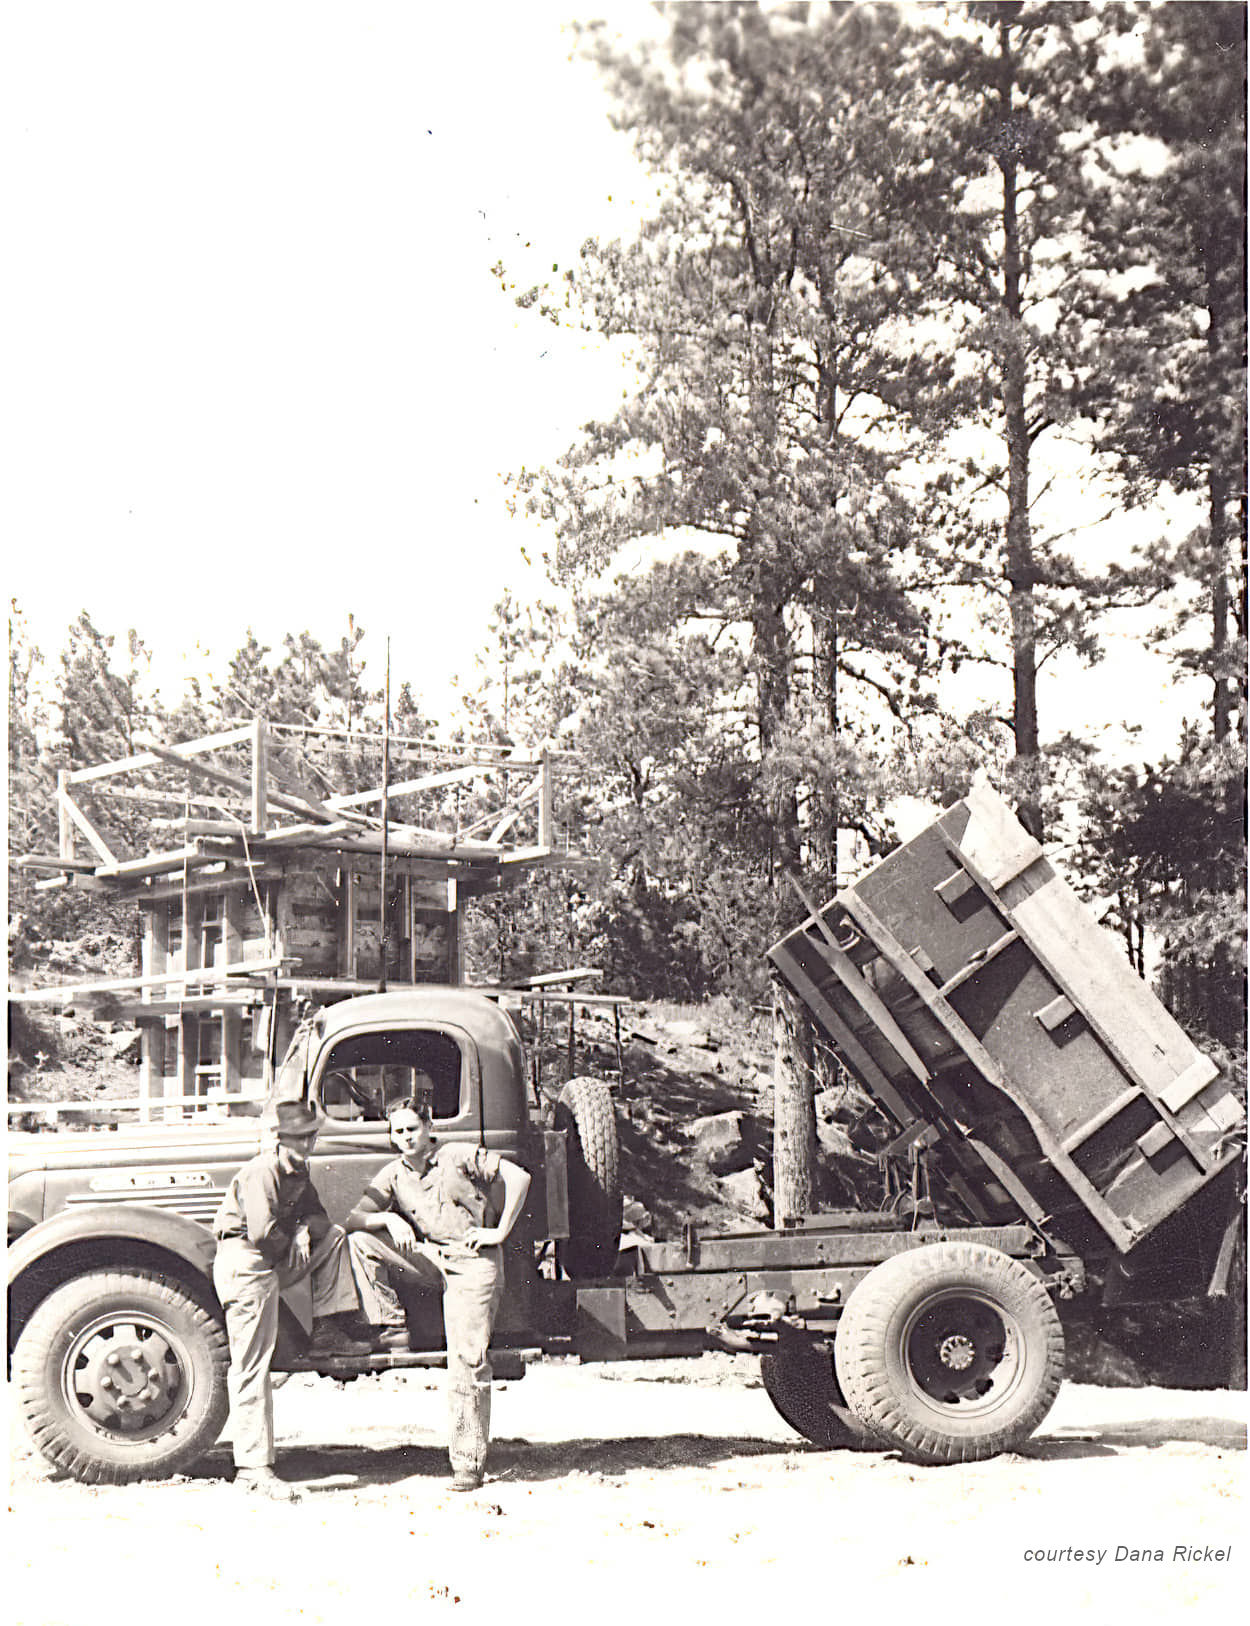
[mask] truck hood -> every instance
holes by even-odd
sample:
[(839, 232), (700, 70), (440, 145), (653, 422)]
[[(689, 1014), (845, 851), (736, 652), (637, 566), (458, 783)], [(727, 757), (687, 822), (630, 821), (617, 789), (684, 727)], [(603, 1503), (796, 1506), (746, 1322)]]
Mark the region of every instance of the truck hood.
[(101, 1168), (183, 1160), (244, 1161), (256, 1153), (260, 1143), (261, 1129), (259, 1120), (251, 1119), (216, 1125), (182, 1125), (130, 1126), (114, 1130), (9, 1134), (7, 1141), (10, 1180), (24, 1173), (88, 1163)]

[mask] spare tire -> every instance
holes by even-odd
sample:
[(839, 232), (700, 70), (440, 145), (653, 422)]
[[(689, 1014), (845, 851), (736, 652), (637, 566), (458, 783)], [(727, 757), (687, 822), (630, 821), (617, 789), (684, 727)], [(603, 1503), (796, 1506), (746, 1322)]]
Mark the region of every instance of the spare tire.
[(925, 1464), (977, 1461), (1014, 1448), (1034, 1432), (1052, 1405), (1061, 1381), (1064, 1358), (1063, 1331), (1045, 1284), (1020, 1262), (989, 1246), (949, 1241), (912, 1248), (876, 1266), (853, 1290), (836, 1330), (836, 1373), (851, 1410), (878, 1438)]
[(582, 1077), (569, 1080), (556, 1100), (555, 1127), (565, 1132), (567, 1153), (569, 1237), (556, 1243), (556, 1262), (569, 1279), (586, 1279), (612, 1274), (618, 1255), (622, 1222), (622, 1199), (619, 1164), (619, 1145), (615, 1108), (607, 1085), (602, 1080)]
[(760, 1369), (763, 1386), (773, 1406), (790, 1427), (821, 1449), (880, 1449), (878, 1440), (868, 1434), (848, 1407), (837, 1381), (832, 1353), (808, 1336), (783, 1332), (774, 1352), (761, 1356)]

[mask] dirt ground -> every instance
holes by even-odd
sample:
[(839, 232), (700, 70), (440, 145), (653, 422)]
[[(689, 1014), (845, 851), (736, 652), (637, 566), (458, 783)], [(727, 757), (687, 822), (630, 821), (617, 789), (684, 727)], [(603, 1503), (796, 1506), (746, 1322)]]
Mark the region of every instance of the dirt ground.
[(1245, 1597), (1249, 1543), (1245, 1520), (1246, 1394), (1065, 1385), (1048, 1420), (1023, 1450), (979, 1465), (919, 1469), (886, 1452), (821, 1452), (799, 1440), (772, 1410), (750, 1357), (705, 1356), (697, 1360), (594, 1367), (548, 1363), (495, 1390), (495, 1437), (486, 1486), (475, 1496), (448, 1493), (439, 1374), (389, 1373), (343, 1385), (310, 1376), (291, 1377), (275, 1396), (282, 1471), (307, 1487), (298, 1507), (252, 1502), (230, 1484), (230, 1452), (223, 1441), (190, 1476), (162, 1484), (93, 1488), (53, 1478), (13, 1418), (4, 1615), (11, 1626), (110, 1626), (149, 1619), (310, 1625), (440, 1619), (510, 1624), (780, 1618), (797, 1611), (830, 1620), (867, 1605), (883, 1620), (968, 1621), (1185, 1620)]

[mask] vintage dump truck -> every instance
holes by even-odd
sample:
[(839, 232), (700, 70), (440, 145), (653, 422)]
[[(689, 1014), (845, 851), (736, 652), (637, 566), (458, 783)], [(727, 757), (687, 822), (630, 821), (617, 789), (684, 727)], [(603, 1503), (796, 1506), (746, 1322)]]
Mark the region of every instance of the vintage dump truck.
[[(1096, 1295), (1102, 1303), (1226, 1291), (1242, 1221), (1245, 1111), (1214, 1064), (1192, 1045), (995, 794), (978, 789), (772, 946), (769, 959), (890, 1125), (881, 1156), (897, 1195), (888, 1212), (821, 1214), (785, 1231), (700, 1232), (619, 1252), (621, 1202), (614, 1104), (605, 1082), (574, 1078), (546, 1111), (531, 1080), (517, 1023), (497, 999), (465, 988), (424, 987), (342, 1000), (302, 1023), (276, 1076), (272, 1099), (309, 1099), (328, 1119), (314, 1154), (314, 1178), (333, 1217), (341, 1219), (388, 1156), (384, 1107), (419, 1086), (432, 1094), (436, 1139), (481, 1142), (532, 1172), (528, 1204), (506, 1248), (507, 1292), (495, 1334), (494, 1370), (504, 1378), (549, 1353), (600, 1361), (728, 1349), (760, 1353), (765, 1390), (788, 1423), (821, 1446), (889, 1445), (924, 1463), (979, 1459), (1019, 1444), (1040, 1424), (1062, 1380), (1064, 1335), (1055, 1302)], [(264, 1120), (13, 1138), (9, 1207), (9, 1350), (20, 1407), (45, 1457), (82, 1480), (116, 1482), (180, 1471), (210, 1447), (225, 1423), (227, 1344), (211, 1281), (211, 1221), (234, 1170), (255, 1151)], [(339, 1376), (443, 1362), (440, 1305), (420, 1295), (407, 1304), (412, 1350), (307, 1362), (298, 1326), (283, 1323), (276, 1367)]]

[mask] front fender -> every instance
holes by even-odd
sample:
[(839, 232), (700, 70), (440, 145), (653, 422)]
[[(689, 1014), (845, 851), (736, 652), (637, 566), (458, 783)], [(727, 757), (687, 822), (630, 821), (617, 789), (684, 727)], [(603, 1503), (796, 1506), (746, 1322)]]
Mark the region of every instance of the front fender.
[(8, 1283), (10, 1289), (35, 1265), (68, 1248), (78, 1249), (83, 1244), (135, 1243), (172, 1255), (188, 1264), (199, 1275), (210, 1281), (216, 1241), (201, 1224), (180, 1215), (141, 1204), (112, 1204), (66, 1209), (26, 1230), (7, 1251)]

